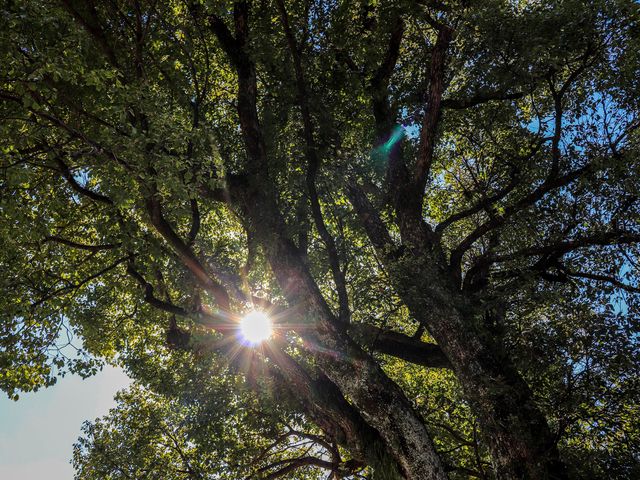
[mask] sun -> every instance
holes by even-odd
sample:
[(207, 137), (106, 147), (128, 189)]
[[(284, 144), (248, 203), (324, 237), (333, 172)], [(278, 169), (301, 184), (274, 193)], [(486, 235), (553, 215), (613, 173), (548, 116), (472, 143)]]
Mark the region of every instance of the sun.
[(240, 332), (243, 339), (252, 345), (256, 345), (268, 339), (272, 334), (272, 324), (270, 319), (266, 313), (258, 310), (254, 310), (246, 314), (240, 321)]

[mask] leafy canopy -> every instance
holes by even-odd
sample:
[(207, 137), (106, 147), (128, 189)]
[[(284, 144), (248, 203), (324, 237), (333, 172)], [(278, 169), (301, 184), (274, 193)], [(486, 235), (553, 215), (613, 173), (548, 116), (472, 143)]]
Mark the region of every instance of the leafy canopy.
[[(78, 478), (327, 478), (393, 478), (398, 467), (378, 460), (387, 446), (401, 466), (403, 457), (383, 430), (384, 448), (344, 422), (333, 422), (328, 397), (339, 396), (344, 412), (357, 408), (366, 422), (381, 430), (346, 378), (359, 376), (331, 365), (362, 358), (325, 341), (323, 324), (305, 302), (317, 293), (358, 351), (395, 382), (426, 428), (451, 478), (487, 477), (498, 464), (479, 404), (455, 360), (435, 326), (441, 310), (417, 309), (411, 304), (453, 284), (456, 295), (442, 297), (464, 316), (468, 331), (509, 358), (543, 414), (572, 476), (633, 478), (640, 470), (638, 309), (640, 40), (638, 4), (630, 0), (486, 1), (216, 1), (23, 1), (5, 1), (0, 10), (0, 239), (0, 386), (11, 398), (50, 385), (67, 371), (91, 376), (104, 361), (122, 364), (136, 381), (106, 417), (86, 424), (73, 456)], [(265, 308), (275, 320), (275, 336), (254, 349), (238, 342), (235, 325), (243, 312)], [(430, 268), (423, 267), (407, 222), (414, 204), (429, 239)], [(310, 276), (303, 281), (288, 261), (293, 250)], [(65, 338), (81, 339), (77, 356), (69, 358)]]

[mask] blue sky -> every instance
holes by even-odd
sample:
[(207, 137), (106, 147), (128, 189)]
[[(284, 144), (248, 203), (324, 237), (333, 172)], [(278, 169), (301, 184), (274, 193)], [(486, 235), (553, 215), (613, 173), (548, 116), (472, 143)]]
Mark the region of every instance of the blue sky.
[(70, 461), (72, 454), (72, 446), (80, 434), (80, 428), (83, 422), (104, 415), (114, 404), (113, 397), (116, 392), (126, 386), (130, 381), (122, 370), (106, 366), (98, 375), (85, 380), (72, 374), (60, 379), (55, 386), (37, 392), (20, 395), (20, 400), (16, 402), (10, 400), (5, 396), (0, 396), (0, 479), (13, 480), (73, 480), (73, 470)]

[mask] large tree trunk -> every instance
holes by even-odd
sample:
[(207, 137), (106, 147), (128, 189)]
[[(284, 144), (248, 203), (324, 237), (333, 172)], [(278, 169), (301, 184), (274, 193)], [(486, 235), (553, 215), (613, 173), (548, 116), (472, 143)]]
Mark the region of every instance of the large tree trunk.
[[(497, 476), (501, 479), (567, 479), (566, 467), (560, 460), (558, 449), (545, 417), (535, 403), (530, 389), (502, 348), (499, 339), (495, 339), (482, 322), (483, 309), (470, 299), (464, 297), (456, 283), (456, 277), (450, 271), (444, 254), (440, 249), (438, 239), (434, 237), (419, 215), (421, 194), (408, 188), (397, 189), (395, 202), (403, 244), (401, 252), (395, 248), (386, 228), (362, 191), (352, 185), (348, 193), (351, 201), (363, 222), (368, 236), (385, 264), (395, 289), (414, 317), (422, 322), (436, 341), (449, 361), (480, 424), (485, 441), (489, 448)], [(406, 174), (400, 162), (396, 173), (401, 177)], [(401, 154), (396, 152), (395, 159)]]
[[(402, 391), (360, 347), (348, 337), (345, 326), (341, 326), (331, 312), (293, 242), (286, 235), (286, 225), (277, 206), (277, 196), (268, 171), (268, 158), (256, 107), (256, 81), (254, 65), (243, 50), (248, 36), (248, 11), (246, 3), (237, 3), (234, 9), (235, 39), (221, 21), (214, 19), (212, 27), (238, 73), (238, 111), (246, 150), (249, 158), (247, 183), (237, 190), (234, 202), (240, 208), (263, 247), (273, 271), (289, 302), (305, 311), (311, 330), (306, 336), (316, 340), (314, 355), (322, 371), (356, 407), (370, 426), (377, 430), (408, 480), (445, 479), (446, 474), (424, 423)], [(492, 346), (487, 335), (474, 324), (474, 315), (461, 315), (464, 304), (457, 299), (453, 289), (437, 287), (447, 276), (432, 266), (438, 264), (418, 248), (414, 248), (388, 266), (398, 292), (417, 318), (427, 315), (436, 319), (428, 324), (430, 331), (451, 363), (480, 421), (500, 478), (561, 478), (565, 476), (544, 417), (536, 407), (525, 383), (518, 374)], [(414, 186), (409, 189), (396, 189), (410, 201), (407, 206), (397, 194), (394, 202), (400, 215), (400, 230), (406, 245), (427, 245), (423, 229), (414, 222), (420, 218), (421, 193)], [(439, 48), (434, 49), (435, 63), (442, 64), (450, 36), (447, 29), (439, 33)], [(426, 128), (433, 137), (439, 114), (434, 114)], [(432, 89), (438, 104), (442, 86), (442, 81), (435, 83)], [(392, 167), (392, 178), (405, 170)], [(394, 184), (399, 186), (405, 183), (395, 178)], [(382, 242), (384, 251), (392, 242)], [(439, 111), (437, 103), (429, 110)], [(371, 238), (375, 246), (380, 239)]]
[(449, 360), (469, 402), (480, 423), (484, 438), (489, 447), (497, 476), (501, 479), (567, 479), (566, 469), (560, 459), (556, 444), (545, 417), (535, 403), (530, 389), (509, 358), (499, 340), (493, 337), (484, 324), (482, 318), (483, 312), (471, 305), (451, 286), (447, 274), (434, 267), (433, 259), (423, 254), (421, 262), (415, 255), (400, 260), (391, 269), (396, 288), (413, 315), (420, 319), (427, 319), (428, 330), (438, 343)]
[[(406, 478), (397, 462), (388, 450), (379, 432), (366, 423), (358, 410), (346, 400), (335, 384), (323, 374), (315, 370), (310, 373), (293, 359), (287, 355), (282, 345), (273, 339), (265, 348), (266, 353), (279, 369), (266, 367), (280, 394), (284, 394), (331, 438), (349, 451), (356, 462), (373, 467), (376, 480), (402, 480)], [(266, 365), (261, 364), (263, 371)]]

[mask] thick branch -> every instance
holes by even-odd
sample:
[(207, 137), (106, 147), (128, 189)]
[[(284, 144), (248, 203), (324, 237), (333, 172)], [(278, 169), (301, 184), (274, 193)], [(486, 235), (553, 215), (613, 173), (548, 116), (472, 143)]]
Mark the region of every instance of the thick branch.
[(451, 368), (449, 361), (443, 353), (438, 345), (431, 343), (426, 343), (398, 332), (386, 331), (372, 325), (357, 323), (359, 324), (352, 324), (349, 328), (349, 333), (357, 342), (367, 346), (375, 351), (396, 357), (411, 363), (418, 364), (426, 367), (439, 368)]
[(254, 172), (266, 172), (267, 152), (258, 116), (256, 104), (257, 88), (255, 67), (245, 50), (249, 34), (248, 16), (249, 12), (249, 6), (247, 2), (235, 2), (234, 7), (235, 38), (231, 33), (223, 20), (213, 14), (210, 18), (210, 26), (235, 69), (238, 75), (237, 108), (246, 149), (249, 156), (249, 165)]
[(377, 252), (385, 254), (390, 253), (390, 249), (394, 246), (393, 242), (387, 228), (382, 221), (378, 213), (360, 187), (353, 181), (347, 185), (347, 195), (353, 207), (363, 224), (369, 238)]
[(298, 400), (312, 420), (340, 444), (346, 447), (355, 459), (365, 462), (374, 468), (383, 465), (389, 466), (394, 463), (387, 452), (385, 444), (379, 433), (367, 424), (356, 408), (347, 402), (339, 388), (327, 377), (321, 371), (315, 371), (312, 376), (299, 364), (283, 350), (283, 346), (278, 342), (272, 341), (264, 351), (280, 371), (271, 370), (273, 377), (283, 391), (288, 391), (294, 399)]
[(420, 134), (420, 143), (414, 176), (414, 181), (421, 194), (430, 170), (432, 162), (438, 124), (441, 114), (442, 95), (445, 87), (445, 72), (446, 54), (452, 38), (453, 30), (445, 25), (439, 25), (437, 37), (431, 56), (429, 79), (429, 89), (423, 122)]
[(209, 25), (216, 36), (220, 44), (232, 63), (237, 68), (243, 61), (241, 52), (239, 50), (239, 45), (231, 32), (223, 20), (216, 15), (211, 15), (209, 18)]
[(391, 133), (395, 119), (389, 103), (389, 95), (388, 88), (391, 76), (398, 61), (402, 39), (404, 34), (404, 22), (398, 14), (396, 19), (389, 39), (389, 43), (383, 61), (375, 72), (370, 82), (373, 110), (376, 126), (378, 141), (383, 142)]
[(228, 312), (230, 306), (228, 294), (222, 285), (211, 277), (191, 249), (177, 234), (164, 217), (162, 213), (162, 209), (159, 201), (156, 197), (152, 197), (147, 200), (147, 206), (152, 222), (156, 229), (162, 236), (176, 251), (178, 255), (185, 265), (194, 275), (205, 290), (209, 291), (214, 297), (219, 308)]

